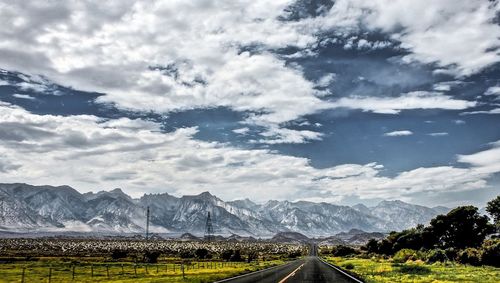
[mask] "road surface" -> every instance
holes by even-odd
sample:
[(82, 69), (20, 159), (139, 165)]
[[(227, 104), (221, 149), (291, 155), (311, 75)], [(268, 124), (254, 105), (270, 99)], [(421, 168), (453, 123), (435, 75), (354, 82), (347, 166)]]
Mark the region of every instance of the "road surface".
[(300, 283), (306, 283), (310, 282), (319, 283), (328, 283), (332, 282), (345, 283), (356, 283), (361, 282), (350, 278), (323, 262), (317, 256), (309, 256), (303, 259), (297, 260), (287, 264), (262, 271), (224, 280), (217, 282), (230, 283)]
[(252, 283), (256, 282), (263, 283), (273, 283), (280, 282), (284, 278), (295, 270), (305, 262), (304, 258), (286, 264), (267, 269), (260, 271), (237, 277), (219, 281), (216, 282), (225, 283)]

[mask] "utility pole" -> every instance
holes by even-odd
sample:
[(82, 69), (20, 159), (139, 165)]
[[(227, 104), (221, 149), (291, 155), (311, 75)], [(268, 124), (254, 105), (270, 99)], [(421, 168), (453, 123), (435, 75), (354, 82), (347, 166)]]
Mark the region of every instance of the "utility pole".
[(150, 210), (149, 206), (147, 206), (146, 219), (147, 217), (146, 222), (146, 240), (150, 239), (149, 238), (149, 228), (150, 214)]

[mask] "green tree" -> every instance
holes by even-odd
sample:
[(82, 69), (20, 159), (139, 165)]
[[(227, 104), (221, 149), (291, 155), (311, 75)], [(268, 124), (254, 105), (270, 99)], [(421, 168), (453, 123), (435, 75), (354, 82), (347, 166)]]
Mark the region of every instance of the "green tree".
[(143, 261), (146, 263), (157, 263), (158, 259), (161, 254), (159, 251), (146, 251), (144, 254)]
[(240, 250), (235, 250), (230, 259), (230, 261), (238, 262), (243, 261), (243, 258), (242, 258)]
[(338, 245), (332, 250), (332, 254), (335, 256), (346, 256), (355, 254), (358, 252), (353, 248), (348, 246), (342, 245)]
[(497, 229), (500, 229), (500, 195), (494, 199), (488, 202), (487, 205), (486, 210), (493, 218)]
[(438, 246), (444, 248), (452, 247), (454, 248), (463, 249), (469, 247), (476, 247), (480, 246), (486, 237), (488, 235), (494, 232), (494, 227), (489, 223), (488, 218), (489, 217), (480, 215), (477, 208), (473, 206), (462, 206), (454, 209), (446, 215), (440, 215), (431, 220), (429, 230), (436, 238)]
[(253, 261), (258, 259), (258, 253), (255, 251), (249, 251), (247, 255), (247, 262), (249, 263)]
[(203, 248), (198, 248), (195, 252), (196, 257), (199, 259), (203, 259), (207, 258), (207, 257), (209, 253), (209, 251), (207, 249)]
[(368, 253), (378, 253), (378, 247), (379, 245), (377, 240), (375, 239), (370, 239), (367, 243), (364, 248), (367, 252)]
[(222, 251), (221, 256), (222, 259), (228, 261), (230, 260), (233, 255), (234, 252), (231, 248), (230, 250), (226, 250)]

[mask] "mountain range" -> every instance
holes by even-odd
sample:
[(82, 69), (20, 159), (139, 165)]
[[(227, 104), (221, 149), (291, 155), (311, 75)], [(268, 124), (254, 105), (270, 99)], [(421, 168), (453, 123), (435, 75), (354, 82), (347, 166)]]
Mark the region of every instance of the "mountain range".
[(280, 232), (296, 232), (312, 237), (325, 237), (348, 231), (385, 232), (413, 227), (419, 224), (427, 224), (434, 216), (450, 211), (445, 207), (428, 207), (406, 203), (398, 200), (381, 202), (372, 208), (361, 204), (349, 206), (303, 201), (294, 202), (271, 200), (263, 204), (257, 204), (248, 199), (231, 201), (224, 201), (207, 192), (196, 195), (177, 197), (165, 193), (159, 194), (146, 194), (136, 200), (119, 189), (81, 194), (76, 190), (68, 186), (36, 186), (19, 183), (13, 184), (0, 184), (0, 230), (24, 232), (85, 232), (114, 234), (123, 233), (144, 233), (146, 220), (146, 207), (150, 207), (150, 232), (180, 234), (187, 232), (197, 235), (204, 235), (208, 211), (210, 211), (215, 234), (226, 235), (236, 234), (245, 236), (270, 237)]

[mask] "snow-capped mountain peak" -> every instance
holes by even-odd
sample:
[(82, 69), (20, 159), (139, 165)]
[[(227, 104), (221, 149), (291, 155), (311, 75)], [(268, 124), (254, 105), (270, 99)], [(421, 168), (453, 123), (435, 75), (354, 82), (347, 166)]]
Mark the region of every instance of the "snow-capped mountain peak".
[(209, 192), (179, 197), (172, 196), (166, 193), (158, 194), (146, 194), (138, 199), (133, 199), (120, 189), (82, 194), (70, 187), (35, 186), (24, 184), (0, 184), (0, 197), (3, 201), (3, 211), (0, 220), (0, 229), (7, 230), (39, 229), (46, 231), (88, 231), (114, 233), (139, 232), (144, 231), (146, 220), (145, 209), (149, 206), (151, 218), (151, 232), (187, 232), (197, 235), (203, 235), (208, 212), (210, 211), (215, 233), (228, 235), (235, 234), (247, 236), (269, 237), (279, 232), (295, 232), (310, 236), (330, 236), (340, 232), (361, 230), (371, 232), (384, 232), (412, 227), (418, 224), (426, 224), (436, 215), (448, 211), (445, 207), (431, 208), (407, 203), (400, 201), (383, 201), (371, 208), (361, 204), (351, 207), (332, 204), (303, 201), (294, 202), (271, 200), (261, 205), (255, 203), (248, 199), (225, 202)]

